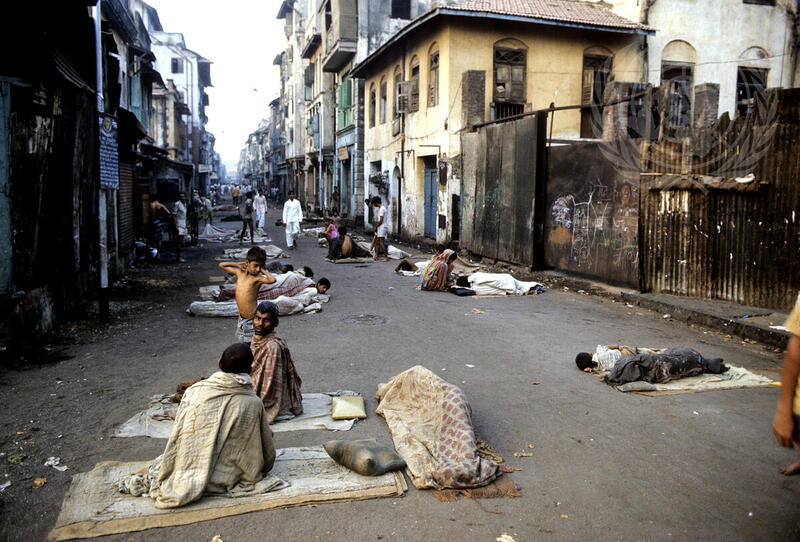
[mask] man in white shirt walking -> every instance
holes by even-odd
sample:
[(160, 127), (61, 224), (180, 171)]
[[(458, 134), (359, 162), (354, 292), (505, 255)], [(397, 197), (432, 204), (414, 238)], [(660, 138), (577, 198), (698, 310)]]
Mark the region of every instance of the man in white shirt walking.
[(254, 199), (253, 205), (256, 216), (255, 218), (257, 230), (263, 235), (267, 208), (267, 201), (263, 190), (259, 188), (258, 195)]
[(286, 244), (289, 249), (295, 249), (295, 238), (300, 232), (300, 224), (303, 219), (303, 212), (299, 201), (295, 199), (295, 195), (294, 191), (290, 191), (288, 195), (289, 199), (285, 202), (283, 210), (283, 222), (285, 227), (286, 237)]

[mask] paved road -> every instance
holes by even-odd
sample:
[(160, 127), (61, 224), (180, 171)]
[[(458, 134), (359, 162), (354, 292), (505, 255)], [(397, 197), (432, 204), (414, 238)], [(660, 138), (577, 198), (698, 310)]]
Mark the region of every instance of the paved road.
[[(404, 497), (255, 513), (185, 526), (116, 536), (108, 540), (209, 540), (219, 533), (226, 542), (257, 540), (442, 540), (493, 541), (505, 532), (518, 540), (786, 540), (800, 537), (797, 503), (800, 478), (781, 478), (777, 467), (792, 460), (795, 453), (776, 447), (770, 427), (778, 389), (743, 390), (652, 398), (619, 393), (574, 368), (574, 353), (608, 341), (648, 345), (686, 345), (736, 364), (777, 373), (779, 357), (763, 348), (670, 322), (659, 315), (569, 292), (550, 291), (540, 296), (478, 299), (415, 291), (413, 280), (393, 274), (393, 263), (371, 263), (365, 267), (327, 264), (313, 239), (304, 238), (290, 260), (332, 280), (332, 299), (321, 314), (282, 318), (278, 330), (288, 341), (306, 391), (355, 390), (366, 396), (369, 416), (344, 435), (317, 431), (277, 434), (278, 447), (320, 444), (331, 438), (372, 438), (391, 443), (383, 421), (374, 414), (376, 384), (418, 363), (461, 386), (471, 403), (477, 429), (517, 471), (512, 476), (522, 489), (522, 498), (439, 503), (429, 493), (411, 488)], [(160, 454), (164, 442), (150, 439), (109, 439), (114, 427), (145, 406), (150, 395), (169, 391), (178, 382), (213, 372), (217, 356), (233, 337), (233, 320), (190, 318), (183, 312), (198, 288), (219, 273), (212, 258), (222, 250), (218, 244), (188, 252), (189, 264), (160, 266), (132, 272), (114, 307), (125, 309), (109, 327), (74, 326), (75, 343), (66, 347), (72, 359), (38, 368), (0, 372), (1, 452), (25, 451), (26, 465), (10, 465), (0, 458), (0, 481), (5, 473), (14, 484), (0, 495), (0, 540), (43, 540), (55, 521), (70, 476), (104, 460), (144, 460)], [(379, 315), (387, 320), (378, 326), (347, 323), (347, 315)], [(63, 474), (40, 464), (53, 454), (71, 469)], [(525, 450), (534, 443), (533, 458), (514, 458), (512, 453)], [(46, 475), (49, 482), (41, 489), (31, 488), (33, 478)], [(282, 246), (282, 229), (270, 228), (274, 239)]]

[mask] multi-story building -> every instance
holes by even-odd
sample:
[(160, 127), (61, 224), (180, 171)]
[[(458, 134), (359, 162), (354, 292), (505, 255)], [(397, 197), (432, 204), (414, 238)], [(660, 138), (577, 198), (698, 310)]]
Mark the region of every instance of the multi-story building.
[(210, 71), (211, 61), (186, 47), (185, 39), (181, 33), (152, 30), (151, 34), (153, 51), (156, 58), (156, 68), (163, 78), (172, 80), (183, 101), (189, 107), (189, 115), (187, 129), (189, 160), (195, 167), (194, 188), (205, 194), (207, 190), (209, 177), (211, 172), (210, 159), (207, 148), (209, 142), (205, 127), (208, 120), (204, 108), (209, 105), (209, 99), (205, 89), (211, 86)]
[[(550, 0), (546, 3), (522, 3), (503, 0), (471, 0), (454, 5), (435, 7), (411, 22), (351, 70), (352, 76), (365, 79), (365, 193), (380, 195), (391, 209), (392, 230), (406, 238), (427, 237), (448, 243), (457, 234), (460, 190), (460, 133), (477, 124), (555, 105), (581, 104), (586, 93), (604, 93), (596, 87), (605, 79), (640, 82), (642, 65), (636, 53), (643, 36), (652, 30), (612, 12), (604, 5), (561, 0)], [(553, 137), (577, 136), (584, 121), (579, 108), (552, 116)], [(597, 75), (596, 84), (587, 86), (582, 72), (590, 64)]]
[[(670, 84), (674, 90), (668, 113), (673, 124), (689, 126), (697, 116), (696, 102), (706, 108), (711, 100), (711, 115), (726, 113), (731, 117), (751, 110), (755, 94), (768, 88), (793, 88), (798, 84), (798, 0), (665, 0), (642, 2), (638, 0), (605, 0), (615, 12), (646, 24), (656, 30), (644, 40), (642, 59), (647, 76), (645, 81), (656, 87)], [(708, 97), (706, 84), (712, 85), (712, 96)], [(700, 88), (702, 95), (694, 96)]]

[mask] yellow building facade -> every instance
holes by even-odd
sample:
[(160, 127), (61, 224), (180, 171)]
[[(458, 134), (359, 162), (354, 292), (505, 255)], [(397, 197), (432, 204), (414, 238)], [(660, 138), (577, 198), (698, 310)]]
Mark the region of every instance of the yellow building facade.
[[(365, 194), (379, 195), (388, 207), (392, 233), (408, 239), (427, 237), (445, 244), (458, 238), (460, 190), (461, 134), (479, 123), (554, 106), (579, 105), (591, 101), (592, 81), (642, 81), (645, 73), (641, 54), (642, 32), (614, 29), (569, 26), (497, 15), (459, 16), (435, 11), (411, 24), (354, 69), (355, 76), (365, 78)], [(590, 120), (578, 109), (554, 114), (552, 138), (578, 139)]]

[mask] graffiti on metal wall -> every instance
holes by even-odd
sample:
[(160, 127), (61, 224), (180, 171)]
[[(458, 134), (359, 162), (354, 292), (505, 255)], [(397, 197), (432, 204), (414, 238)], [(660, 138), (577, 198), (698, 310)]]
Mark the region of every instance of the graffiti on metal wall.
[(551, 225), (549, 239), (550, 243), (568, 261), (563, 263), (576, 268), (590, 270), (602, 253), (610, 260), (615, 268), (624, 269), (638, 264), (638, 247), (637, 240), (638, 218), (638, 187), (632, 183), (621, 182), (612, 187), (598, 180), (588, 184), (580, 194), (567, 193), (557, 197), (551, 206)]

